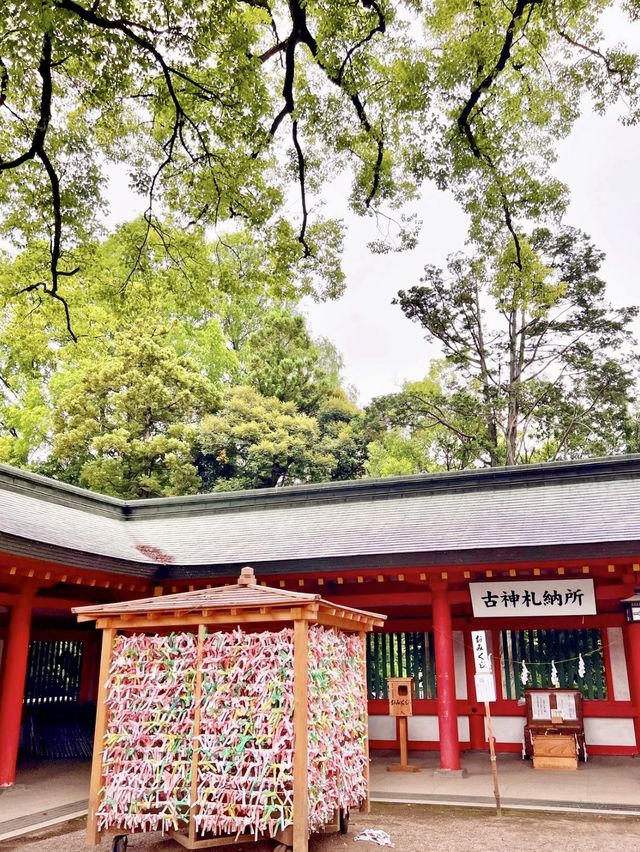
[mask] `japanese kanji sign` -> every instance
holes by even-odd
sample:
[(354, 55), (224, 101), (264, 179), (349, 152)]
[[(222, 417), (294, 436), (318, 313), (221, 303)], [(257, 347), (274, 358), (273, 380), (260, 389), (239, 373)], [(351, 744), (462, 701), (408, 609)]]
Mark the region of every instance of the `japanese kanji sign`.
[(488, 640), (487, 631), (471, 631), (471, 637), (474, 655), (476, 673), (475, 674), (475, 685), (477, 701), (482, 702), (496, 701), (495, 679), (492, 670), (492, 663)]
[(486, 631), (472, 631), (471, 635), (475, 662), (475, 669), (477, 674), (484, 674), (492, 672), (491, 656), (488, 649), (487, 635)]
[(539, 616), (586, 615), (596, 615), (596, 606), (593, 580), (586, 578), (582, 580), (559, 580), (469, 583), (474, 617), (519, 617), (531, 615)]

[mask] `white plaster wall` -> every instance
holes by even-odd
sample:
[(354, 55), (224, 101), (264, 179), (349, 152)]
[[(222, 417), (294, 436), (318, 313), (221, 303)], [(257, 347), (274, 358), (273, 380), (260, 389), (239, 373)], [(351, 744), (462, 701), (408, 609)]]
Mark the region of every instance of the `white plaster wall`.
[(497, 716), (492, 718), (493, 733), (497, 741), (503, 743), (522, 743), (523, 739), (523, 732), (525, 721), (525, 717), (513, 716)]
[(438, 724), (438, 720), (437, 716), (415, 716), (408, 719), (409, 739), (416, 741), (438, 741), (439, 737)]
[(464, 635), (463, 631), (453, 631), (454, 661), (455, 681), (456, 699), (466, 700), (468, 696), (467, 691), (466, 670), (466, 666), (464, 646)]
[[(415, 716), (408, 719), (408, 724), (409, 738), (414, 741), (435, 742), (439, 741), (438, 716)], [(469, 724), (468, 717), (464, 716), (458, 716), (458, 736), (460, 741), (469, 741)]]
[(394, 718), (387, 716), (369, 716), (368, 722), (369, 738), (373, 740), (395, 740), (395, 732), (396, 728)]
[[(586, 745), (621, 746), (636, 746), (632, 719), (586, 718), (585, 724)], [(523, 729), (525, 721), (524, 717), (493, 717), (494, 735), (499, 742), (514, 743), (521, 743), (523, 738)], [(439, 737), (437, 716), (415, 716), (408, 719), (409, 739), (416, 741), (437, 742)], [(369, 737), (374, 740), (391, 741), (395, 740), (395, 719), (388, 716), (369, 716)], [(460, 741), (469, 741), (469, 721), (467, 716), (459, 716), (458, 721), (458, 732)]]
[(458, 732), (459, 740), (465, 742), (469, 742), (470, 738), (469, 718), (466, 716), (458, 716)]
[(586, 745), (621, 746), (636, 746), (633, 719), (611, 718), (586, 718), (584, 721)]
[(609, 627), (607, 630), (607, 641), (609, 645), (610, 663), (611, 674), (613, 685), (613, 699), (619, 701), (626, 701), (630, 700), (630, 696), (629, 685), (622, 629), (621, 627)]

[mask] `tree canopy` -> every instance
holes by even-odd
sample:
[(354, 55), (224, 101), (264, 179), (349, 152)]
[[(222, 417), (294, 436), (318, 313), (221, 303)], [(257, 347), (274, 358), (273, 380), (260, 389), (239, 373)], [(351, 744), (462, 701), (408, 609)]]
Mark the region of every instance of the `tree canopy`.
[[(8, 0), (0, 31), (0, 459), (126, 496), (358, 476), (439, 467), (510, 463), (616, 451), (637, 443), (628, 408), (635, 364), (628, 348), (634, 309), (611, 310), (598, 274), (602, 257), (583, 233), (560, 226), (569, 190), (552, 174), (557, 142), (570, 131), (586, 98), (599, 111), (621, 102), (629, 124), (640, 118), (640, 63), (623, 45), (606, 45), (599, 22), (613, 0), (348, 0), (250, 0), (222, 3), (110, 0)], [(406, 285), (397, 298), (405, 314), (442, 346), (442, 359), (424, 379), (360, 412), (341, 386), (339, 357), (328, 341), (314, 340), (299, 309), (302, 298), (333, 299), (344, 290), (342, 209), (326, 207), (327, 190), (349, 175), (351, 210), (375, 217), (381, 233), (372, 250), (415, 247), (420, 223), (413, 209), (425, 182), (451, 190), (469, 219), (468, 252), (450, 257), (447, 272), (428, 266), (420, 286)], [(144, 199), (145, 214), (107, 234), (103, 223), (113, 169), (126, 170), (131, 188)], [(638, 0), (627, 0), (625, 14), (640, 18)]]
[[(85, 243), (95, 237), (108, 196), (108, 164), (122, 164), (134, 189), (146, 198), (145, 226), (128, 261), (135, 268), (152, 231), (162, 232), (158, 212), (172, 213), (183, 230), (241, 222), (314, 274), (320, 269), (334, 281), (339, 274), (340, 224), (322, 216), (322, 190), (337, 173), (352, 172), (351, 206), (359, 212), (384, 215), (414, 196), (426, 178), (451, 188), (471, 217), (472, 238), (490, 243), (503, 228), (511, 234), (518, 264), (522, 223), (560, 214), (566, 202), (566, 189), (549, 173), (557, 140), (569, 132), (586, 91), (598, 110), (623, 97), (629, 122), (638, 118), (638, 59), (622, 46), (606, 46), (598, 22), (610, 0), (488, 0), (484, 2), (357, 0), (345, 4), (330, 0), (247, 0), (213, 5), (197, 2), (102, 0), (89, 5), (75, 0), (8, 0), (0, 27), (0, 201), (3, 235), (15, 249), (42, 245), (39, 267), (12, 269), (12, 296), (53, 298), (66, 313), (72, 296), (70, 281), (86, 267)], [(398, 214), (400, 245), (416, 240), (412, 223)], [(297, 187), (297, 209), (290, 208), (292, 185)], [(639, 15), (636, 1), (626, 4), (630, 16)], [(77, 334), (67, 314), (68, 333)]]
[(427, 340), (438, 342), (450, 371), (433, 375), (431, 381), (408, 385), (402, 393), (375, 403), (397, 425), (416, 430), (423, 440), (432, 429), (431, 443), (439, 444), (439, 453), (450, 460), (443, 443), (443, 432), (464, 467), (474, 463), (494, 465), (621, 452), (625, 447), (630, 392), (635, 380), (638, 358), (632, 347), (631, 322), (639, 315), (636, 307), (613, 309), (606, 301), (605, 284), (598, 274), (603, 257), (584, 233), (566, 227), (555, 233), (539, 228), (520, 242), (520, 262), (516, 262), (513, 241), (500, 244), (493, 254), (456, 255), (449, 258), (447, 273), (429, 265), (420, 284), (400, 293), (397, 300), (405, 315), (423, 326)]

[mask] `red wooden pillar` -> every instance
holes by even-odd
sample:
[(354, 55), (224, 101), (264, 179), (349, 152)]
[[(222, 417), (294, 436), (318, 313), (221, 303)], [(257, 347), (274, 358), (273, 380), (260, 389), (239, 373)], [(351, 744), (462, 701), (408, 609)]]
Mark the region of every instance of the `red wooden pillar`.
[(0, 697), (0, 764), (0, 788), (14, 784), (19, 744), (20, 730), (28, 655), (34, 588), (22, 590), (11, 610), (7, 638), (4, 651), (3, 673)]
[(458, 725), (455, 688), (455, 669), (451, 611), (447, 593), (447, 584), (443, 581), (432, 582), (433, 603), (433, 621), (438, 718), (440, 747), (440, 767), (436, 774), (461, 776), (467, 774), (460, 766), (460, 750), (458, 736)]
[(640, 622), (624, 623), (623, 630), (631, 702), (634, 708), (634, 726), (636, 742), (636, 753), (640, 755)]

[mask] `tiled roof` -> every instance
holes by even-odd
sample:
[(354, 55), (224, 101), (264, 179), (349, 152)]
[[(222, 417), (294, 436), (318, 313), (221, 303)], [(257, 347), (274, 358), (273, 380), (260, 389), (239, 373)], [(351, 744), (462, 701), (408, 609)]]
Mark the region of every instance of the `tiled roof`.
[(401, 554), (460, 553), (505, 548), (542, 547), (619, 542), (640, 542), (640, 455), (580, 462), (328, 484), (280, 489), (125, 502), (87, 492), (0, 465), (0, 549), (13, 554), (35, 546), (64, 554), (88, 554), (151, 572), (193, 568), (286, 563)]
[(386, 617), (322, 600), (320, 595), (292, 591), (262, 586), (257, 583), (252, 567), (244, 567), (237, 583), (214, 588), (107, 604), (95, 604), (73, 608), (75, 614), (89, 618), (113, 615), (121, 615), (175, 613), (246, 609), (262, 609), (271, 610), (316, 604), (321, 608), (332, 613), (355, 615), (378, 621)]

